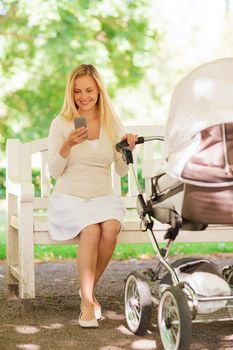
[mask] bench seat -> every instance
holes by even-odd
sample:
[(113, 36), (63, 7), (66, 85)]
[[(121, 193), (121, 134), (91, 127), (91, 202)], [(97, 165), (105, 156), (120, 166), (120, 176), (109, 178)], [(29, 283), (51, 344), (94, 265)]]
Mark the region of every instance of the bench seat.
[[(213, 242), (232, 241), (233, 237), (233, 226), (225, 225), (209, 225), (207, 229), (203, 231), (180, 231), (176, 239), (176, 242), (207, 242), (211, 241)], [(123, 231), (118, 235), (118, 243), (128, 243), (132, 244), (149, 243), (150, 241), (148, 234), (145, 232), (140, 231), (140, 221), (137, 215), (136, 211), (126, 214), (124, 221), (125, 226)], [(47, 226), (47, 215), (41, 215), (35, 214), (33, 220), (34, 242), (35, 245), (58, 244), (78, 244), (79, 238), (77, 237), (73, 239), (62, 242), (53, 240), (49, 237)], [(155, 232), (158, 242), (163, 242), (166, 226), (155, 220)], [(12, 214), (10, 225), (18, 230), (18, 217)]]

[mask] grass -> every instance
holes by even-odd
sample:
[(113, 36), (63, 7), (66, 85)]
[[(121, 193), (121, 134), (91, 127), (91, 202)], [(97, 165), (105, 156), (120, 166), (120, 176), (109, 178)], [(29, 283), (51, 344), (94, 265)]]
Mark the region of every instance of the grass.
[[(182, 255), (196, 255), (197, 253), (200, 255), (222, 253), (233, 253), (233, 242), (221, 242), (216, 243), (210, 242), (212, 243), (174, 243), (174, 244), (171, 250), (171, 255), (177, 254)], [(55, 260), (71, 259), (76, 257), (76, 251), (77, 249), (75, 245), (43, 245), (35, 247), (35, 259), (38, 260), (48, 261)], [(113, 255), (113, 259), (123, 260), (140, 258), (142, 259), (149, 258), (155, 256), (155, 252), (150, 242), (145, 244), (118, 244), (115, 250)], [(6, 255), (5, 244), (5, 239), (6, 223), (5, 212), (2, 210), (0, 210), (0, 260), (4, 260)]]

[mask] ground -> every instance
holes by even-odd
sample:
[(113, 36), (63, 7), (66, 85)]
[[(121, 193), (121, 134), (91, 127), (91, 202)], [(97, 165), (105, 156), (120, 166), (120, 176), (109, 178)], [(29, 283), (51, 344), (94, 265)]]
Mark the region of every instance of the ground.
[[(88, 330), (80, 328), (78, 324), (80, 301), (78, 294), (78, 282), (76, 276), (76, 261), (69, 261), (50, 263), (36, 263), (36, 298), (34, 302), (34, 310), (29, 313), (25, 312), (20, 300), (7, 300), (7, 292), (5, 278), (5, 262), (0, 263), (0, 313), (1, 317), (0, 342), (0, 350), (13, 350), (17, 349), (30, 350), (117, 350), (123, 349), (128, 350), (140, 349), (153, 350), (162, 350), (159, 338), (159, 333), (156, 324), (155, 309), (153, 314), (151, 327), (145, 336), (141, 337), (132, 334), (127, 328), (124, 316), (124, 306), (123, 301), (124, 281), (128, 274), (134, 270), (149, 267), (153, 267), (154, 259), (146, 260), (115, 261), (111, 262), (102, 279), (97, 290), (97, 297), (103, 306), (104, 318), (99, 323), (99, 328)], [(216, 322), (207, 325), (203, 324), (193, 325), (192, 332), (191, 350), (210, 350), (214, 349), (221, 350), (228, 350), (233, 349), (233, 333), (232, 322)], [(233, 261), (233, 256), (215, 256), (214, 260), (220, 265)]]

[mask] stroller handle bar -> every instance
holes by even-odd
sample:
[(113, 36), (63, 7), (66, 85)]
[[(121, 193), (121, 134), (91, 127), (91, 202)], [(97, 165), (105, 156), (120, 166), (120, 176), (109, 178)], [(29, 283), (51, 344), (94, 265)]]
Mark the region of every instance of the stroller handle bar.
[[(156, 140), (163, 141), (165, 140), (165, 138), (161, 136), (144, 136), (146, 137), (140, 136), (136, 142), (135, 144), (141, 144), (145, 142), (150, 141)], [(124, 149), (125, 149), (129, 146), (127, 140), (125, 140), (118, 142), (115, 147), (116, 151), (120, 152)]]

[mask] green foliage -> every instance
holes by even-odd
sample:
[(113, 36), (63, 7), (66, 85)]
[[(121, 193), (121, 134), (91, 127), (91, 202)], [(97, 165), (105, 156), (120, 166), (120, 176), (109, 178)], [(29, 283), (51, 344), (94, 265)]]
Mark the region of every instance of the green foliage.
[(0, 94), (3, 101), (0, 105), (0, 122), (0, 148), (5, 149), (5, 138), (18, 137), (24, 141), (47, 136), (51, 120), (60, 110), (62, 106), (67, 75), (74, 67), (82, 63), (91, 63), (96, 65), (101, 74), (111, 96), (113, 96), (118, 88), (137, 84), (143, 76), (146, 68), (150, 66), (152, 55), (157, 46), (158, 36), (156, 31), (150, 27), (149, 14), (149, 1), (145, 0), (134, 1), (130, 0), (98, 0), (94, 1), (82, 0), (40, 0), (1, 0), (0, 6), (0, 83), (2, 87)]
[(6, 191), (5, 184), (5, 172), (6, 172), (5, 168), (0, 168), (0, 198), (3, 199), (5, 198)]

